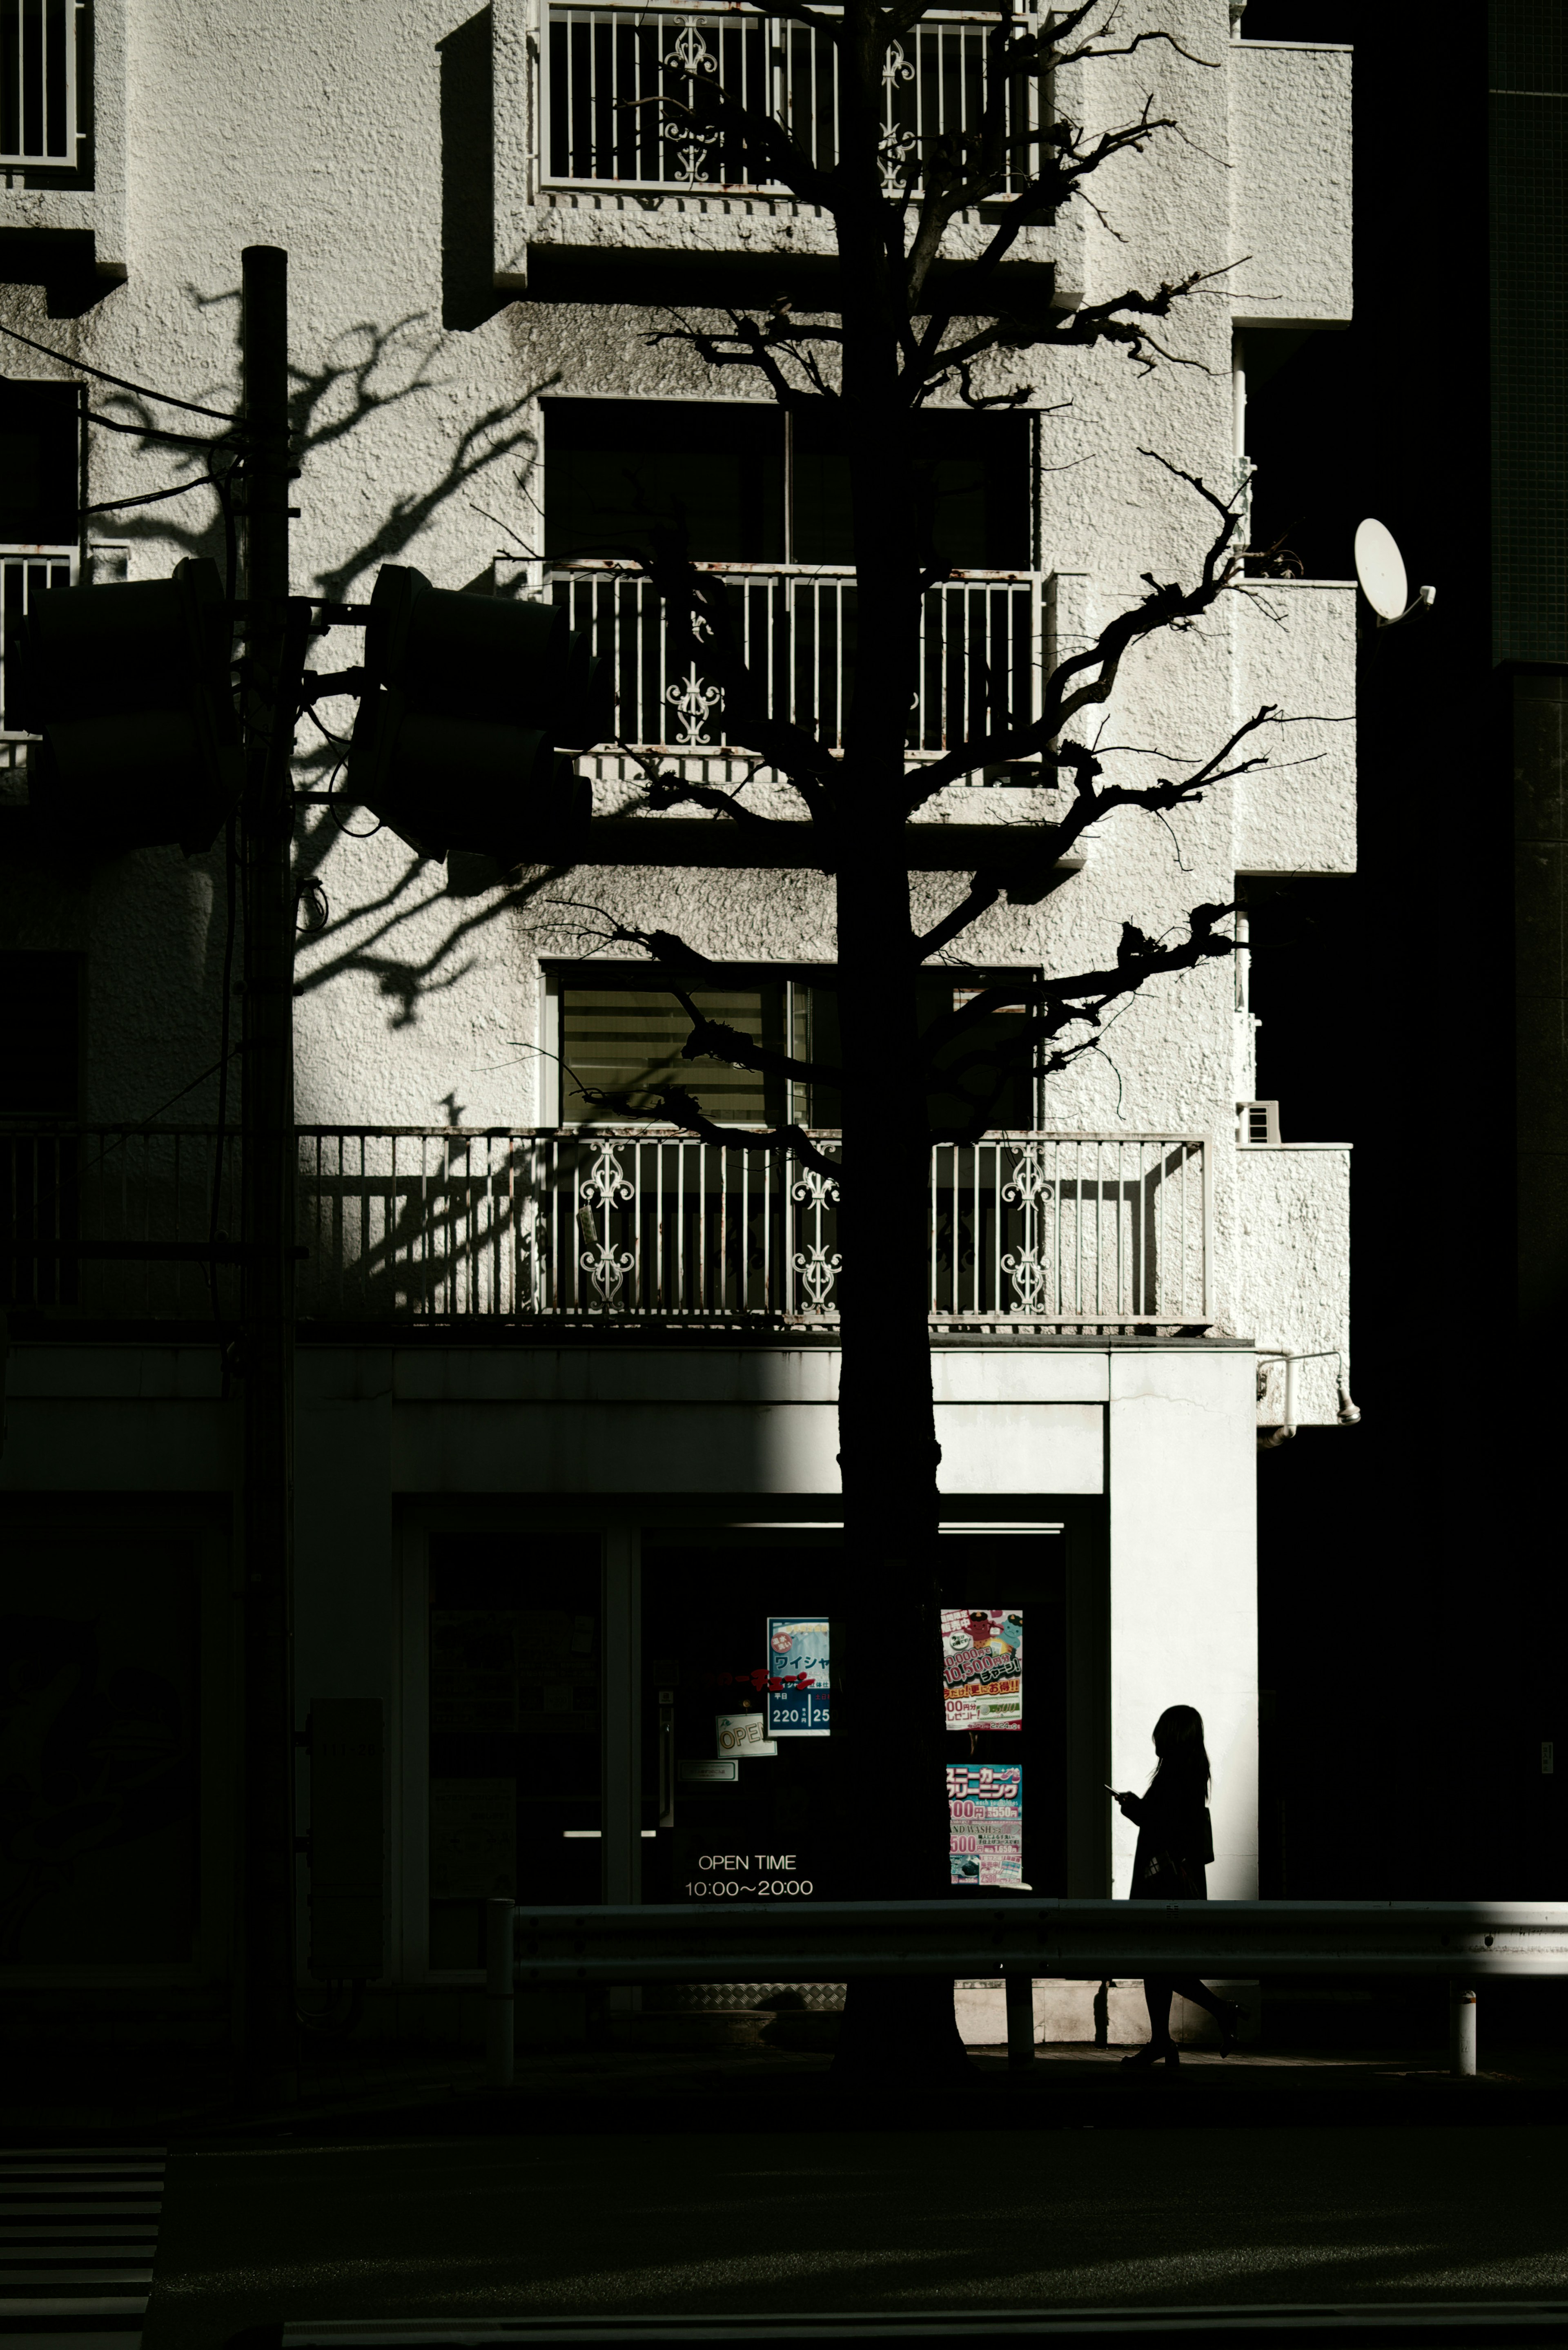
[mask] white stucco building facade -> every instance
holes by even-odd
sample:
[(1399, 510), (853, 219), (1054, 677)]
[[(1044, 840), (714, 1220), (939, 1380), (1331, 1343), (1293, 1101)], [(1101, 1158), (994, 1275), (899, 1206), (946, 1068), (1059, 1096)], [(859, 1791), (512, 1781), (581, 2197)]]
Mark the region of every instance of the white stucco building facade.
[[(378, 1700), (384, 1721), (384, 1945), (374, 2012), (405, 2035), (452, 2028), (477, 1981), (479, 1900), (513, 1882), (537, 1898), (676, 1898), (751, 1774), (778, 1773), (766, 1814), (832, 1878), (827, 1817), (785, 1785), (797, 1751), (738, 1764), (734, 1782), (659, 1776), (711, 1756), (716, 1690), (762, 1659), (702, 1643), (704, 1558), (756, 1618), (833, 1606), (836, 1367), (830, 1206), (693, 1146), (594, 1136), (570, 1080), (585, 1052), (625, 1071), (657, 1035), (634, 950), (604, 942), (610, 921), (680, 931), (762, 1023), (827, 1018), (835, 951), (831, 883), (818, 872), (660, 864), (631, 756), (592, 754), (596, 816), (641, 827), (623, 863), (507, 877), (476, 858), (423, 859), (352, 806), (328, 806), (348, 702), (300, 731), (296, 1085), (300, 1145), (296, 1686), (299, 1701)], [(501, 0), (476, 16), (441, 0), (250, 9), (185, 0), (97, 0), (74, 97), (85, 131), (70, 153), (12, 161), (0, 213), (16, 279), (0, 289), (10, 378), (86, 384), (85, 507), (193, 482), (181, 499), (86, 514), (78, 542), (6, 551), (8, 609), (29, 561), (73, 565), (109, 591), (223, 546), (201, 452), (90, 421), (212, 431), (100, 378), (234, 411), (241, 248), (287, 249), (298, 463), (294, 591), (363, 603), (383, 562), (414, 564), (440, 588), (565, 598), (618, 660), (623, 734), (719, 781), (742, 772), (702, 681), (667, 674), (652, 607), (572, 551), (571, 533), (638, 446), (677, 469), (712, 442), (711, 561), (745, 563), (823, 709), (846, 575), (832, 559), (832, 473), (660, 329), (670, 306), (808, 297), (831, 259), (829, 224), (767, 190), (718, 186), (701, 155), (627, 162), (584, 133), (620, 9)], [(1257, 1891), (1256, 1442), (1282, 1420), (1287, 1353), (1298, 1425), (1334, 1421), (1348, 1373), (1349, 1152), (1241, 1109), (1255, 1094), (1244, 954), (1149, 988), (1006, 1132), (932, 1179), (934, 1378), (959, 1605), (1021, 1606), (1043, 1663), (1023, 1795), (1038, 1892), (1126, 1892), (1133, 1839), (1101, 1792), (1147, 1779), (1154, 1718), (1177, 1700), (1202, 1710), (1214, 1766), (1215, 1896)], [(214, 1174), (229, 931), (224, 849), (41, 858), (28, 832), (25, 743), (12, 729), (0, 843), (6, 1020), (32, 1035), (1, 1104), (15, 1231), (1, 1493), (11, 1560), (2, 1607), (23, 1625), (36, 1761), (5, 1867), (12, 1980), (225, 2019), (233, 1911), (240, 1441), (231, 1294), (186, 1263), (26, 1253), (68, 1188), (79, 1239), (202, 1237), (234, 1171)], [(1350, 317), (1349, 52), (1233, 40), (1224, 0), (1178, 0), (1158, 15), (1181, 42), (1073, 71), (1056, 102), (1094, 128), (1152, 104), (1182, 130), (1116, 163), (1055, 227), (1027, 232), (1013, 270), (1068, 307), (1199, 270), (1211, 273), (1167, 331), (1177, 363), (1140, 375), (1110, 352), (1050, 359), (1018, 436), (951, 455), (963, 545), (940, 600), (954, 631), (1008, 626), (1035, 672), (1202, 551), (1208, 514), (1147, 449), (1227, 490), (1237, 476), (1247, 335), (1336, 328)], [(965, 945), (985, 972), (1092, 967), (1130, 920), (1157, 933), (1255, 877), (1355, 870), (1355, 591), (1348, 583), (1262, 579), (1125, 667), (1105, 740), (1197, 761), (1262, 702), (1286, 715), (1273, 766), (1160, 822), (1118, 813), (1036, 904), (1002, 903)], [(1016, 771), (939, 795), (918, 885), (934, 914), (953, 899), (981, 830), (1037, 820), (1050, 795)], [(115, 1820), (86, 1813), (44, 1868), (44, 1825), (111, 1796), (80, 1760), (109, 1721), (159, 1725)], [(103, 1911), (136, 1882), (164, 1891), (117, 1935)], [(706, 36), (702, 7), (638, 22)], [(358, 658), (345, 633), (317, 666)]]

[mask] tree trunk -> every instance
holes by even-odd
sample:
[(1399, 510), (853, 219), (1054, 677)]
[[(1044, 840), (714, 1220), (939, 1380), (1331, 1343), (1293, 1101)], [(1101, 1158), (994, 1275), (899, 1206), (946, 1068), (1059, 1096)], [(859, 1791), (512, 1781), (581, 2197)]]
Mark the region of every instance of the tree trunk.
[[(940, 1660), (938, 1470), (928, 1321), (929, 1160), (907, 879), (898, 849), (842, 866), (838, 881), (840, 1014), (843, 1045), (843, 1179), (839, 1222), (842, 1362), (838, 1417), (846, 1586), (844, 1637), (834, 1659), (836, 1737), (841, 1735), (844, 1783), (854, 1788), (855, 1897), (888, 1900), (942, 1898), (949, 1888), (948, 1825)], [(916, 2066), (923, 2075), (968, 2073), (948, 1981), (877, 1979), (851, 1985), (836, 2073), (855, 2078)]]

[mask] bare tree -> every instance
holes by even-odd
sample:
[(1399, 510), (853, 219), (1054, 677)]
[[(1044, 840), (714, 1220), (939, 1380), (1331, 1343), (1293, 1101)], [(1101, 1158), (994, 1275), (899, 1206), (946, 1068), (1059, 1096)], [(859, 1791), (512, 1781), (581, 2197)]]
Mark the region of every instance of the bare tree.
[[(995, 692), (979, 732), (931, 761), (909, 758), (909, 715), (917, 688), (922, 598), (941, 577), (915, 447), (917, 419), (939, 394), (978, 412), (1038, 402), (1040, 367), (1059, 352), (1106, 347), (1142, 369), (1176, 362), (1161, 331), (1200, 282), (1197, 275), (1072, 310), (1052, 307), (1052, 284), (1013, 298), (1000, 271), (1022, 234), (1076, 201), (1106, 164), (1178, 133), (1149, 104), (1120, 127), (1090, 136), (1053, 104), (1063, 69), (1175, 39), (1158, 30), (1119, 38), (1114, 11), (1088, 0), (1041, 23), (999, 0), (986, 42), (984, 104), (973, 127), (889, 155), (884, 75), (928, 10), (928, 0), (846, 0), (840, 13), (779, 0), (774, 11), (833, 46), (839, 122), (836, 160), (815, 161), (781, 120), (745, 103), (720, 79), (668, 67), (660, 105), (835, 224), (840, 294), (834, 317), (798, 316), (787, 300), (661, 328), (722, 374), (760, 379), (785, 410), (829, 411), (848, 463), (858, 629), (851, 706), (841, 746), (774, 712), (766, 679), (747, 664), (724, 582), (691, 560), (678, 527), (656, 528), (631, 552), (661, 594), (676, 648), (700, 640), (702, 672), (723, 691), (726, 731), (790, 789), (820, 837), (822, 867), (836, 877), (841, 1065), (828, 1071), (700, 1014), (704, 957), (684, 939), (612, 920), (614, 937), (647, 950), (691, 1018), (686, 1055), (836, 1088), (842, 1101), (842, 1158), (831, 1159), (796, 1125), (761, 1133), (718, 1125), (679, 1087), (662, 1091), (652, 1115), (742, 1150), (790, 1151), (838, 1183), (842, 1368), (839, 1410), (847, 1638), (835, 1652), (835, 1734), (875, 1835), (861, 1850), (857, 1889), (877, 1898), (933, 1897), (949, 1880), (939, 1675), (939, 1492), (925, 1268), (931, 1145), (978, 1138), (1023, 1057), (1049, 1077), (1096, 1045), (1103, 1015), (1151, 982), (1231, 951), (1223, 904), (1193, 907), (1183, 937), (1156, 940), (1127, 920), (1107, 967), (983, 985), (921, 1031), (917, 975), (935, 956), (954, 960), (971, 924), (1009, 893), (1027, 901), (1085, 828), (1117, 808), (1162, 816), (1262, 763), (1258, 736), (1276, 713), (1265, 705), (1179, 777), (1112, 785), (1083, 726), (1109, 699), (1127, 654), (1156, 635), (1189, 628), (1243, 577), (1239, 500), (1172, 464), (1167, 468), (1210, 513), (1209, 540), (1191, 579), (1144, 577), (1142, 596), (1045, 678), (1036, 714), (1020, 713)], [(982, 769), (1032, 762), (1056, 780), (1050, 819), (999, 834), (995, 865), (973, 875), (942, 918), (921, 928), (908, 873), (905, 827), (944, 787)], [(909, 2054), (912, 2024), (927, 2057), (961, 2063), (946, 1987), (874, 1985), (852, 1994), (842, 2055), (851, 2064)], [(773, 821), (725, 787), (657, 771), (645, 775), (646, 806), (693, 805), (734, 826), (766, 865)], [(996, 222), (978, 253), (956, 263), (942, 256), (943, 235), (962, 215)], [(932, 1097), (950, 1091), (956, 1065), (965, 1073), (973, 1115), (942, 1124)], [(932, 1670), (881, 1674), (889, 1642)], [(996, 1011), (1023, 1002), (1027, 1014), (999, 1042)], [(1032, 128), (1025, 89), (1044, 94)], [(1017, 380), (992, 390), (1001, 360)]]

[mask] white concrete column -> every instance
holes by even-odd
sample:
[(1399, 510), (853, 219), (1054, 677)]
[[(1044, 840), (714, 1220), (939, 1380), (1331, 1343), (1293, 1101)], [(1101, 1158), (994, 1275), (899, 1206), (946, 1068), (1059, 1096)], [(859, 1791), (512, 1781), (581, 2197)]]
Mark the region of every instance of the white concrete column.
[[(1212, 1814), (1216, 1856), (1207, 1882), (1212, 1898), (1252, 1898), (1257, 1895), (1257, 1645), (1254, 1357), (1249, 1349), (1215, 1347), (1163, 1351), (1112, 1349), (1109, 1414), (1111, 1734), (1114, 1785), (1141, 1793), (1154, 1767), (1152, 1725), (1168, 1705), (1187, 1702), (1202, 1712), (1213, 1775)], [(1113, 1893), (1127, 1893), (1137, 1831), (1116, 1813), (1113, 1828)]]

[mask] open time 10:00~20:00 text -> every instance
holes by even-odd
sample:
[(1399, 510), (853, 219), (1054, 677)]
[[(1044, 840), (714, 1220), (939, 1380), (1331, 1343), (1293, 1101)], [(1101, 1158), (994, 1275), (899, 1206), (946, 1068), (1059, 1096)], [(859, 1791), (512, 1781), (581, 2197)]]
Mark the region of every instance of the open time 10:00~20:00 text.
[(742, 1893), (751, 1893), (762, 1897), (811, 1896), (814, 1881), (793, 1878), (761, 1882), (754, 1886), (743, 1885), (732, 1879), (710, 1882), (700, 1880), (689, 1882), (685, 1887), (690, 1898), (733, 1897)]

